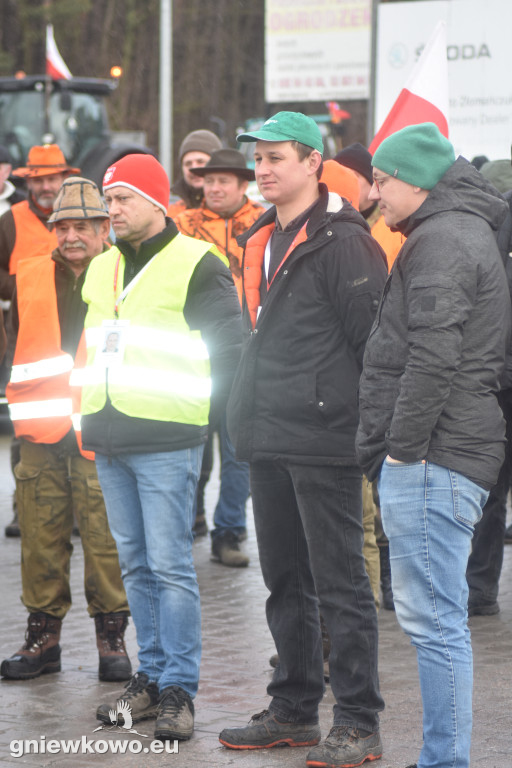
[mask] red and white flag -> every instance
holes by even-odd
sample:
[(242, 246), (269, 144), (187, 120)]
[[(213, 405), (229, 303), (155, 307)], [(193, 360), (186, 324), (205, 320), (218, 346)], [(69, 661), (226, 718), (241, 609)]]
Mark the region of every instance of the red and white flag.
[(46, 74), (55, 79), (71, 79), (72, 75), (64, 61), (58, 49), (54, 38), (53, 25), (48, 24), (46, 28)]
[(443, 135), (448, 138), (448, 109), (449, 101), (446, 32), (446, 23), (440, 20), (409, 76), (407, 81), (369, 147), (369, 152), (373, 155), (380, 143), (391, 134), (407, 126), (427, 122), (435, 123)]

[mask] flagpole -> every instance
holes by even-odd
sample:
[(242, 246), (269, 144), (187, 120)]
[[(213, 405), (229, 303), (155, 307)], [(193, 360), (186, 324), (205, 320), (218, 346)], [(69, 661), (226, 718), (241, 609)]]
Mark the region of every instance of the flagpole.
[(44, 103), (44, 133), (49, 135), (50, 126), (49, 121), (50, 99), (52, 84), (50, 75), (48, 74), (46, 62), (47, 62), (48, 50), (48, 28), (50, 21), (50, 12), (51, 0), (44, 0), (44, 6), (43, 4), (45, 24), (45, 80)]
[(159, 105), (159, 158), (171, 181), (172, 179), (172, 106), (173, 102), (172, 87), (172, 0), (161, 0), (160, 5), (160, 82)]
[(372, 0), (371, 29), (370, 71), (370, 87), (367, 118), (367, 146), (369, 146), (373, 138), (375, 131), (375, 115), (376, 111), (375, 107), (376, 91), (377, 63), (377, 40), (378, 18), (378, 12), (379, 0)]

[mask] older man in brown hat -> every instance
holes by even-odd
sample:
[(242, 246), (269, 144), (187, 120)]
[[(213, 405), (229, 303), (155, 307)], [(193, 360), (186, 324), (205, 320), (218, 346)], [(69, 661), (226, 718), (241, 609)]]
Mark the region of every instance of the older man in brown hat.
[[(242, 250), (235, 239), (244, 234), (265, 210), (262, 205), (247, 198), (246, 193), (249, 181), (254, 180), (254, 171), (247, 168), (243, 154), (237, 150), (226, 148), (214, 152), (205, 166), (192, 168), (191, 173), (204, 180), (203, 188), (204, 198), (199, 208), (186, 210), (174, 219), (182, 234), (214, 243), (228, 259), (231, 272), (241, 301), (242, 288), (241, 265)], [(240, 540), (246, 536), (245, 508), (249, 492), (249, 471), (247, 463), (235, 461), (233, 448), (228, 436), (224, 417), (218, 426), (221, 457), (221, 482), (219, 499), (214, 512), (214, 527), (211, 533), (213, 558), (224, 565), (236, 567), (247, 566), (249, 562), (247, 555), (240, 550)], [(204, 504), (204, 489), (212, 470), (212, 435), (205, 449), (197, 499), (196, 533), (201, 523), (206, 528)]]
[(121, 578), (116, 547), (109, 530), (102, 494), (97, 478), (93, 454), (82, 450), (80, 426), (80, 377), (85, 365), (85, 347), (83, 333), (86, 306), (80, 295), (86, 268), (92, 259), (105, 249), (110, 226), (109, 218), (95, 183), (83, 178), (70, 176), (63, 182), (48, 223), (54, 230), (58, 246), (53, 252), (19, 261), (12, 303), (12, 330), (16, 337), (14, 359), (7, 395), (16, 436), (20, 442), (20, 461), (15, 468), (17, 500), (20, 520), (22, 556), (22, 600), (29, 613), (26, 641), (16, 654), (1, 663), (0, 673), (4, 678), (25, 679), (60, 670), (60, 634), (62, 622), (71, 605), (69, 570), (73, 516), (77, 517), (84, 552), (85, 572), (84, 584), (89, 613), (95, 620), (97, 643), (100, 657), (99, 676), (101, 680), (116, 681), (129, 679), (132, 671), (123, 640), (128, 618), (128, 606)]

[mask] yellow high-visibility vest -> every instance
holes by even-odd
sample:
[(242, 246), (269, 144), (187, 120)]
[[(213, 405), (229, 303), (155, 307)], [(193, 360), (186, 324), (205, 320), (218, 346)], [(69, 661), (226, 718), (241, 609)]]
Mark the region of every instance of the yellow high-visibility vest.
[[(211, 388), (209, 355), (199, 331), (191, 331), (183, 315), (190, 279), (199, 261), (209, 250), (225, 261), (213, 245), (178, 234), (151, 261), (123, 292), (125, 259), (116, 246), (95, 258), (90, 264), (82, 292), (83, 299), (88, 305), (85, 327), (87, 363), (82, 384), (82, 415), (100, 412), (109, 398), (114, 408), (127, 416), (202, 426), (208, 423)], [(97, 352), (106, 339), (104, 321), (114, 322), (116, 301), (124, 348), (122, 359), (106, 368)]]

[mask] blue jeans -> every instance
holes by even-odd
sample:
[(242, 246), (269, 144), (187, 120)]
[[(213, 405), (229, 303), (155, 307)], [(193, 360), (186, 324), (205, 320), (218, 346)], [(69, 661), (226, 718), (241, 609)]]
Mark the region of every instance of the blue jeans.
[(332, 642), (329, 661), (331, 688), (336, 700), (334, 708), (334, 724), (377, 730), (383, 702), (379, 692), (377, 665), (377, 617), (375, 604), (363, 558), (362, 493), (362, 475), (357, 467), (300, 465), (282, 461), (250, 463), (252, 500), (262, 575), (270, 593), (266, 605), (267, 619), (279, 656), (279, 663), (267, 691), (272, 698), (270, 710), (288, 722), (318, 722), (318, 706), (324, 695), (322, 642), (319, 615), (319, 607)]
[(172, 452), (117, 455), (113, 458), (96, 454), (97, 471), (104, 496), (110, 528), (117, 545), (123, 581), (136, 631), (139, 648), (139, 672), (147, 674), (151, 682), (156, 682), (160, 690), (171, 685), (178, 685), (193, 697), (197, 692), (201, 651), (201, 622), (199, 593), (192, 555), (192, 530), (194, 497), (200, 470), (203, 445)]
[(212, 539), (230, 530), (238, 536), (246, 532), (246, 503), (249, 496), (249, 465), (245, 462), (236, 462), (234, 449), (227, 431), (226, 420), (226, 414), (224, 413), (219, 430), (219, 436), (221, 460), (221, 473), (219, 498), (214, 513), (214, 528), (211, 533)]
[(470, 743), (472, 724), (472, 694), (473, 672), (471, 640), (467, 622), (468, 589), (465, 575), (474, 527), (479, 520), (488, 494), (485, 490), (459, 473), (428, 462), (392, 464), (386, 460), (382, 467), (378, 486), (384, 531), (389, 539), (393, 595), (398, 621), (416, 648), (423, 705), (423, 746), (417, 768), (469, 768)]

